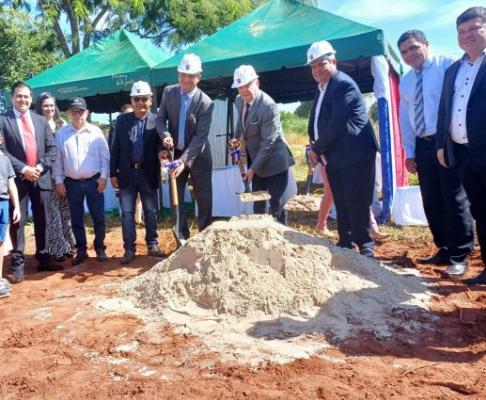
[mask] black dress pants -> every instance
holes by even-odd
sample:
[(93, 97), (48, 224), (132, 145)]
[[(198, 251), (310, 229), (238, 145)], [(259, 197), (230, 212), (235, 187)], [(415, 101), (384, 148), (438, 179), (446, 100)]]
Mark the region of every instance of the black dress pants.
[(416, 143), (416, 160), (419, 182), (424, 210), (435, 245), (439, 248), (447, 248), (450, 261), (463, 262), (472, 251), (474, 238), (473, 227), (473, 222), (470, 211), (469, 202), (461, 180), (458, 167), (446, 168), (442, 167), (438, 161), (436, 153), (436, 143), (435, 136), (429, 140), (417, 138)]

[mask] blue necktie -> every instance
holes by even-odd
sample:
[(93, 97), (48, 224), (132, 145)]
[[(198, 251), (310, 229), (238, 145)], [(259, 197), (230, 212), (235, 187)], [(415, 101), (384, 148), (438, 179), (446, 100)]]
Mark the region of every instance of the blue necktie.
[(187, 111), (187, 106), (189, 98), (188, 94), (183, 93), (181, 97), (181, 105), (179, 119), (179, 124), (178, 141), (177, 148), (180, 150), (184, 150), (185, 146), (185, 123)]
[(416, 76), (415, 99), (415, 129), (417, 137), (423, 137), (425, 133), (424, 109), (423, 102), (423, 87), (422, 68), (416, 70)]

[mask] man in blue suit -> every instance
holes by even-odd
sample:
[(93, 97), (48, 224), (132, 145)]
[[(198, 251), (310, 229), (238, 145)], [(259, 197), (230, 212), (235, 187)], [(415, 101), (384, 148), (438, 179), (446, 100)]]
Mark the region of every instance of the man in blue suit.
[[(463, 12), (457, 19), (458, 41), (465, 54), (446, 71), (444, 81), (439, 109), (439, 117), (437, 125), (437, 155), (440, 163), (445, 167), (451, 167), (458, 166), (461, 179), (470, 202), (471, 213), (476, 222), (477, 234), (483, 262), (486, 267), (486, 7), (472, 7)], [(486, 284), (486, 269), (477, 278), (465, 279), (465, 284)]]
[(336, 52), (327, 41), (313, 43), (307, 53), (307, 64), (311, 66), (313, 76), (319, 85), (311, 111), (308, 130), (312, 145), (309, 155), (311, 162), (315, 165), (319, 162), (324, 163), (336, 206), (339, 240), (337, 246), (353, 249), (357, 244), (360, 254), (373, 258), (374, 244), (370, 234), (370, 207), (372, 202), (375, 180), (375, 160), (378, 144), (357, 84), (347, 75), (337, 69)]

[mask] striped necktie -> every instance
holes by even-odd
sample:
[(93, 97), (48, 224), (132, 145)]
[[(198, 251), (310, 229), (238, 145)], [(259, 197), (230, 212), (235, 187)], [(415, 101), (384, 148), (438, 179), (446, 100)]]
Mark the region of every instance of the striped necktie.
[(415, 132), (418, 137), (423, 137), (425, 133), (424, 109), (423, 100), (423, 87), (422, 68), (415, 70), (416, 74), (415, 101)]

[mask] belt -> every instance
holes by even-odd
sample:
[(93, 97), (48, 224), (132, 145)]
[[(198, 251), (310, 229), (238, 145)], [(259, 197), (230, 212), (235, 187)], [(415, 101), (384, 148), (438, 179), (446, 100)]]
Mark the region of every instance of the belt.
[(88, 178), (83, 178), (75, 179), (68, 177), (65, 178), (65, 180), (69, 180), (71, 181), (82, 182), (89, 181), (94, 179), (98, 179), (100, 177), (100, 173), (98, 173)]
[(133, 163), (129, 165), (131, 166), (130, 167), (137, 170), (143, 168), (144, 164), (142, 163)]
[(435, 140), (436, 136), (436, 134), (431, 134), (433, 135), (429, 135), (420, 137), (417, 138), (419, 139), (427, 141)]

